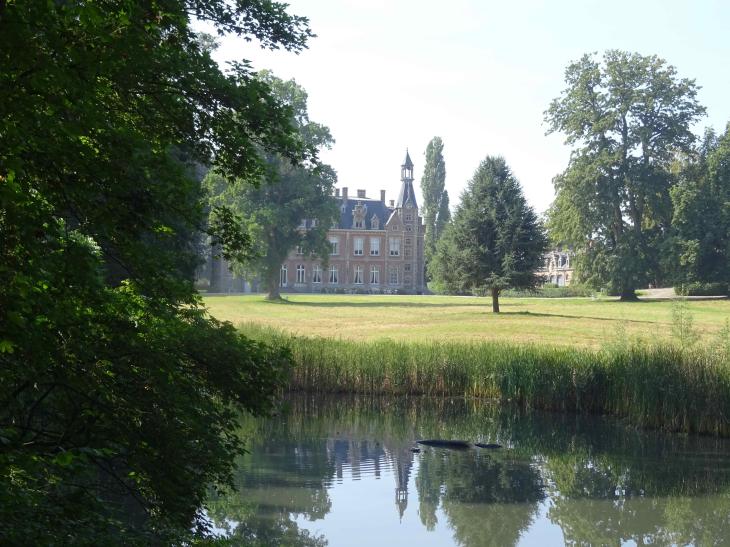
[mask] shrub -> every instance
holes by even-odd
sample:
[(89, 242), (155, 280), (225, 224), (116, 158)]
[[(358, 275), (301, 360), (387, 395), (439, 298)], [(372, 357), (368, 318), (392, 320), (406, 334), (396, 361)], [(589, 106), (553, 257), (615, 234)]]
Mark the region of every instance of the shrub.
[(502, 296), (507, 297), (514, 297), (516, 298), (525, 297), (560, 298), (581, 297), (587, 297), (595, 295), (595, 291), (588, 287), (580, 285), (572, 285), (559, 287), (553, 284), (546, 284), (545, 286), (532, 290), (506, 290), (502, 292)]
[(675, 288), (676, 293), (682, 296), (726, 296), (730, 294), (728, 283), (720, 282), (712, 282), (708, 283), (700, 282), (694, 282), (690, 283), (682, 284)]

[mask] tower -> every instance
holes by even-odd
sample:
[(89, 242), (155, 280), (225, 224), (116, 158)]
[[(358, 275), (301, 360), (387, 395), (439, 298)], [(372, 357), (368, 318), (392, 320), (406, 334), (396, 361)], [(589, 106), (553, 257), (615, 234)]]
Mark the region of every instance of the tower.
[(413, 164), (407, 149), (404, 162), (401, 166), (401, 179), (402, 183), (401, 188), (396, 206), (398, 208), (406, 208), (417, 209), (417, 204), (413, 187)]
[(418, 207), (413, 184), (413, 163), (407, 150), (406, 156), (401, 168), (401, 187), (395, 207), (395, 214), (400, 218), (402, 225), (403, 254), (401, 263), (402, 267), (402, 287), (409, 292), (420, 293), (424, 291), (423, 264), (423, 227), (418, 212)]

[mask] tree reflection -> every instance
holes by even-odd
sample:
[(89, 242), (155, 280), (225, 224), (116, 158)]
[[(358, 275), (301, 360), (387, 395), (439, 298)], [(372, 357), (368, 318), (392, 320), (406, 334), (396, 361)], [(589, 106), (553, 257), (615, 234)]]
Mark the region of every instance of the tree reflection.
[(440, 503), (459, 544), (468, 546), (485, 545), (503, 546), (516, 544), (521, 535), (531, 524), (537, 512), (538, 504), (545, 496), (543, 484), (538, 470), (527, 461), (512, 460), (504, 454), (495, 453), (491, 455), (478, 450), (455, 451), (439, 449), (427, 449), (420, 455), (418, 476), (416, 482), (420, 502), (419, 513), (422, 522), (427, 529), (433, 529), (437, 519), (436, 511)]
[(319, 439), (303, 438), (289, 438), (287, 425), (280, 420), (275, 422), (253, 424), (259, 426), (246, 431), (249, 439), (249, 453), (240, 458), (234, 477), (236, 491), (216, 494), (212, 494), (207, 505), (208, 515), (216, 527), (224, 532), (233, 544), (271, 546), (269, 545), (316, 547), (327, 545), (327, 541), (321, 536), (316, 536), (298, 526), (295, 519), (300, 516), (310, 520), (322, 519), (331, 510), (331, 501), (325, 487), (326, 480), (335, 473), (335, 462), (331, 457), (326, 444)]
[[(395, 495), (393, 517), (403, 518), (408, 503), (417, 502), (420, 521), (426, 530), (435, 530), (440, 523), (449, 526), (457, 543), (466, 546), (515, 545), (537, 518), (541, 502), (546, 502), (548, 520), (561, 528), (567, 544), (584, 545), (632, 543), (721, 545), (730, 534), (730, 442), (718, 440), (628, 430), (615, 421), (555, 414), (522, 414), (506, 408), (466, 400), (321, 398), (291, 398), (287, 414), (271, 421), (246, 421), (251, 453), (241, 458), (234, 478), (239, 492), (211, 496), (208, 513), (215, 525), (228, 532), (234, 544), (322, 546), (327, 541), (302, 529), (297, 523), (325, 518), (333, 506), (327, 489), (341, 480), (377, 478), (392, 479)], [(416, 456), (409, 449), (418, 438), (459, 438), (474, 441), (498, 441), (507, 447), (498, 451), (471, 449), (460, 451), (424, 447)], [(407, 490), (414, 474), (417, 500)]]

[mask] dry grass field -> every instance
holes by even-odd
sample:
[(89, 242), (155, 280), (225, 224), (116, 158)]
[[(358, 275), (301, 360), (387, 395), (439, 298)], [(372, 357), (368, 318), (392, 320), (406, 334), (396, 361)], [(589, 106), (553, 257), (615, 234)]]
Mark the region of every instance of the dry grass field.
[[(383, 339), (418, 341), (500, 341), (518, 343), (524, 342), (597, 348), (618, 338), (639, 337), (654, 341), (672, 337), (673, 309), (678, 305), (668, 300), (646, 300), (634, 303), (623, 303), (613, 299), (568, 298), (505, 298), (500, 300), (502, 313), (495, 315), (490, 312), (491, 299), (475, 297), (411, 296), (305, 295), (286, 295), (283, 302), (266, 302), (262, 295), (228, 296), (210, 296), (203, 299), (213, 316), (236, 324), (255, 323), (280, 328), (299, 335), (332, 337), (359, 341)], [(730, 318), (730, 299), (718, 300), (692, 300), (683, 305), (692, 318), (694, 329), (704, 342), (710, 342), (716, 338)]]

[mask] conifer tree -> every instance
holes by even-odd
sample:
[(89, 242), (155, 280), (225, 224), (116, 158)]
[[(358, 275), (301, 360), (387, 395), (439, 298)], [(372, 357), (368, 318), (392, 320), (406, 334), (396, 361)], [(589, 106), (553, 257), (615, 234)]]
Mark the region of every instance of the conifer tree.
[(479, 166), (461, 197), (461, 201), (455, 212), (453, 220), (439, 241), (430, 268), (433, 279), (448, 292), (459, 293), (491, 293), (493, 312), (499, 312), (499, 295), (502, 290), (508, 288), (533, 288), (539, 280), (535, 274), (547, 245), (547, 240), (544, 230), (532, 208), (527, 205), (519, 183), (514, 177), (503, 158), (488, 156)]

